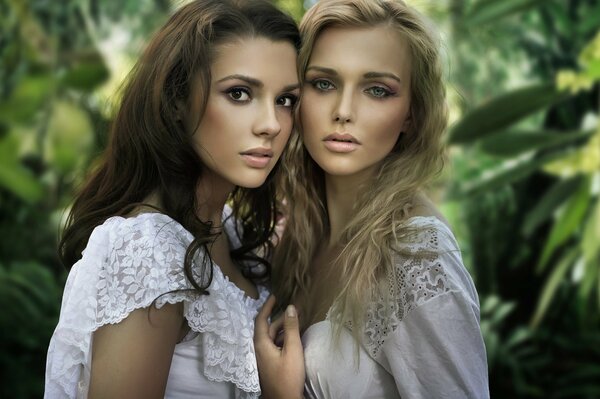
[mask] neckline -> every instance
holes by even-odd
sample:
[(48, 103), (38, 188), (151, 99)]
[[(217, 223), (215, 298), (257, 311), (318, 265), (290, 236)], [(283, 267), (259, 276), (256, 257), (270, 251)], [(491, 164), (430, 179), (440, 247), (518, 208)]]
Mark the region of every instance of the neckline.
[[(456, 242), (455, 238), (450, 227), (442, 220), (438, 217), (433, 215), (424, 216), (426, 215), (416, 215), (410, 217), (406, 219), (406, 224), (414, 224), (420, 221), (426, 222), (430, 222), (441, 228), (445, 230), (445, 231), (454, 242)], [(329, 308), (324, 319), (316, 322), (307, 327), (304, 331), (302, 335), (303, 336), (313, 327), (326, 322), (331, 324), (330, 313), (333, 307), (333, 303)]]

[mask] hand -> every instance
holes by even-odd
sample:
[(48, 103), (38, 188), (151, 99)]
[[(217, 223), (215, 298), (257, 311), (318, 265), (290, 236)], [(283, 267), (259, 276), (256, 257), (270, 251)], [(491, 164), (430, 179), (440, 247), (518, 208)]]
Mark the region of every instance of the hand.
[(265, 303), (263, 307), (256, 317), (255, 324), (254, 344), (255, 348), (262, 393), (262, 397), (266, 399), (277, 399), (302, 398), (304, 385), (305, 375), (303, 349), (300, 337), (299, 324), (296, 309), (292, 304), (288, 306), (283, 317), (283, 344), (280, 348), (275, 342), (278, 328), (281, 323), (280, 319), (270, 325), (268, 321), (268, 317), (272, 310), (275, 303), (275, 297), (271, 296)]

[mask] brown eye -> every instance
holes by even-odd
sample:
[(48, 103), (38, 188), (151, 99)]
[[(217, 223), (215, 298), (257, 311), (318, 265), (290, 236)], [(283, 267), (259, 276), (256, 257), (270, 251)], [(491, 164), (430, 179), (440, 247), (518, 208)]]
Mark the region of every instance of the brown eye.
[(249, 100), (250, 99), (250, 95), (247, 89), (234, 87), (227, 91), (228, 96), (233, 100), (237, 102), (245, 102)]
[(279, 97), (276, 102), (278, 106), (282, 106), (287, 108), (291, 108), (295, 105), (297, 101), (297, 97), (294, 95), (286, 95)]

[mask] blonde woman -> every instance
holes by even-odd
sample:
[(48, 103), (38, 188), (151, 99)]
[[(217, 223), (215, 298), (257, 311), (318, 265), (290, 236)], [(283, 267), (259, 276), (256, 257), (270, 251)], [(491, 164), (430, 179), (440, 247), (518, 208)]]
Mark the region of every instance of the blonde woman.
[(291, 303), (284, 315), (284, 347), (273, 344), (279, 323), (266, 323), (275, 300), (269, 300), (257, 318), (255, 343), (263, 393), (266, 398), (318, 397), (322, 398), (489, 398), (485, 349), (479, 326), (479, 302), (473, 283), (462, 261), (459, 247), (447, 223), (424, 193), (424, 188), (441, 170), (445, 159), (442, 135), (446, 129), (447, 117), (438, 46), (434, 31), (417, 12), (399, 0), (322, 0), (307, 12), (301, 24), (302, 45), (298, 62), (303, 86), (299, 117), (301, 134), (292, 139), (290, 155), (284, 161), (287, 177), (285, 184), (289, 208), (284, 232), (274, 257), (274, 291), (280, 304)]

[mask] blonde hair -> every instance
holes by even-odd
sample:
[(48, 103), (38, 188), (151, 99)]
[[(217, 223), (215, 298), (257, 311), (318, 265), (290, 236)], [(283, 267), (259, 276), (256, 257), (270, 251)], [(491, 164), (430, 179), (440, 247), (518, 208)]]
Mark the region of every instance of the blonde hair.
[[(380, 283), (383, 277), (393, 275), (393, 253), (399, 251), (396, 244), (403, 241), (411, 232), (406, 224), (408, 206), (412, 204), (415, 194), (442, 170), (445, 159), (442, 135), (447, 125), (447, 114), (438, 41), (435, 31), (420, 14), (400, 0), (321, 0), (306, 13), (300, 24), (302, 43), (299, 56), (299, 73), (302, 80), (309, 62), (312, 50), (322, 31), (330, 27), (359, 28), (385, 26), (395, 29), (408, 45), (412, 61), (410, 125), (408, 134), (402, 134), (393, 150), (383, 161), (367, 190), (363, 190), (356, 204), (354, 215), (342, 234), (341, 243), (343, 250), (334, 263), (336, 274), (344, 278), (329, 315), (330, 319), (335, 322), (338, 334), (343, 324), (352, 323), (355, 337), (360, 339), (369, 300), (390, 296)], [(328, 230), (323, 171), (310, 157), (299, 134), (292, 138), (289, 150), (282, 164), (285, 179), (282, 183), (288, 204), (285, 229), (274, 257), (274, 287), (279, 303), (286, 304), (298, 291), (307, 293), (311, 283), (308, 270), (320, 242)]]

